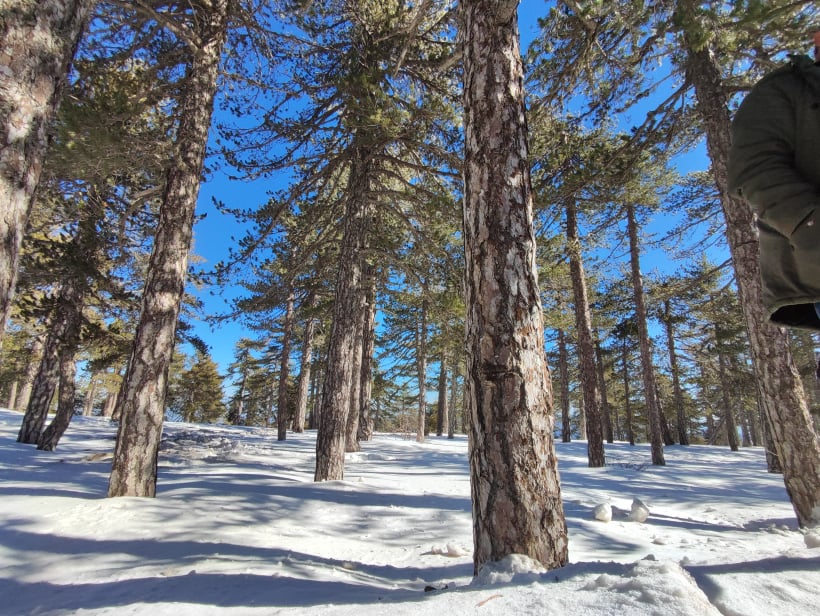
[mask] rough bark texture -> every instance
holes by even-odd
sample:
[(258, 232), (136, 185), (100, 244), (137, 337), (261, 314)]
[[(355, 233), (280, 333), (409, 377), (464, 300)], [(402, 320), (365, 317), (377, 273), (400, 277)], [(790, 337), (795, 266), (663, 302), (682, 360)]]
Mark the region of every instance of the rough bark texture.
[[(727, 166), (731, 137), (728, 97), (722, 83), (719, 66), (708, 48), (697, 50), (687, 49), (688, 74), (694, 85), (700, 115), (704, 122), (707, 147), (726, 222), (726, 232), (736, 276), (739, 294), (749, 338), (759, 401), (767, 429), (771, 434), (775, 453), (783, 470), (785, 484), (800, 526), (820, 525), (820, 441), (812, 423), (804, 389), (792, 356), (786, 330), (771, 326), (766, 320), (761, 300), (762, 292), (758, 260), (759, 246), (753, 213), (749, 205), (729, 193)], [(681, 8), (688, 11), (695, 10), (691, 2), (680, 2)]]
[(363, 264), (360, 253), (367, 244), (370, 222), (370, 215), (367, 197), (369, 186), (369, 151), (363, 147), (354, 147), (354, 157), (349, 182), (338, 276), (336, 286), (331, 331), (329, 340), (319, 416), (319, 430), (317, 435), (315, 481), (340, 480), (344, 479), (344, 459), (347, 421), (350, 408), (355, 359), (361, 348), (361, 340), (357, 338), (365, 299), (362, 277)]
[(466, 261), (467, 351), (466, 397), (470, 420), (470, 456), (474, 533), (474, 565), (476, 573), (488, 561), (497, 561), (511, 554), (525, 554), (551, 569), (567, 563), (567, 535), (552, 435), (553, 425), (551, 386), (543, 345), (543, 325), (535, 263), (535, 246), (522, 73), (515, 2), (469, 0), (462, 2), (461, 40), (464, 60), (465, 174), (464, 227)]
[(16, 282), (20, 248), (39, 179), (48, 142), (47, 130), (56, 113), (62, 87), (78, 42), (95, 0), (4, 0), (0, 20), (0, 343), (3, 336)]
[(605, 467), (605, 455), (603, 441), (600, 392), (598, 388), (595, 352), (590, 309), (581, 252), (576, 206), (571, 200), (566, 207), (566, 230), (575, 313), (580, 376), (586, 421), (586, 434), (588, 442), (588, 466), (593, 467)]
[(286, 309), (282, 335), (280, 369), (277, 400), (277, 435), (278, 441), (286, 440), (288, 423), (288, 390), (291, 340), (294, 323), (294, 311), (295, 297), (292, 291), (287, 298)]
[(196, 38), (199, 44), (188, 69), (186, 84), (179, 106), (180, 119), (176, 139), (176, 155), (173, 166), (169, 170), (145, 286), (133, 350), (118, 398), (120, 422), (109, 486), (109, 496), (130, 496), (153, 497), (156, 491), (158, 454), (163, 422), (168, 371), (173, 351), (176, 326), (186, 278), (193, 223), (210, 124), (221, 56), (227, 30), (229, 0), (213, 0), (208, 4), (196, 4)]
[(37, 450), (54, 451), (69, 425), (74, 413), (76, 364), (74, 356), (76, 349), (65, 351), (61, 351), (59, 371), (60, 372), (58, 402), (57, 411), (52, 421), (40, 436), (37, 445)]
[(635, 313), (636, 324), (638, 332), (643, 381), (649, 426), (649, 436), (651, 447), (652, 465), (665, 465), (659, 403), (657, 397), (647, 321), (647, 312), (645, 304), (639, 257), (638, 229), (634, 205), (626, 205), (627, 220), (630, 249), (631, 275), (634, 295)]

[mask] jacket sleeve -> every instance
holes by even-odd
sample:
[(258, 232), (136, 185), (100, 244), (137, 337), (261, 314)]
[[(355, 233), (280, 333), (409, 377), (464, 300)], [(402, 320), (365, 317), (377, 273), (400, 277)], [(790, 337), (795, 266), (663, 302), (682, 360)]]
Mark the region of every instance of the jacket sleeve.
[(780, 73), (760, 82), (745, 99), (736, 113), (732, 126), (732, 144), (729, 161), (729, 187), (732, 192), (745, 198), (757, 213), (759, 220), (786, 237), (791, 237), (796, 228), (816, 210), (820, 204), (818, 188), (800, 173), (794, 163), (796, 145), (798, 88), (794, 87), (794, 74)]

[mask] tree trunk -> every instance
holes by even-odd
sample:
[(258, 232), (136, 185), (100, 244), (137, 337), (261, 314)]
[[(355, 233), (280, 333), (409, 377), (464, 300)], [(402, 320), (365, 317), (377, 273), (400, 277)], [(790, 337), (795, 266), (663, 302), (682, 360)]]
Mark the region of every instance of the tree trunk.
[(721, 394), (723, 409), (723, 421), (727, 434), (727, 440), (731, 451), (738, 451), (739, 447), (736, 423), (732, 407), (730, 392), (730, 385), (728, 381), (726, 367), (726, 359), (720, 345), (720, 339), (716, 336), (716, 349), (718, 356), (719, 378), (721, 389)]
[(60, 373), (60, 379), (57, 411), (52, 421), (40, 436), (37, 446), (37, 450), (54, 451), (69, 425), (74, 413), (76, 364), (74, 359), (76, 349), (61, 352), (59, 369)]
[(362, 366), (364, 329), (368, 311), (364, 308), (359, 316), (359, 322), (356, 334), (357, 345), (354, 354), (351, 378), (350, 409), (348, 414), (346, 430), (345, 447), (345, 452), (356, 452), (361, 450), (359, 439), (359, 433), (361, 406), (361, 374)]
[(294, 321), (294, 310), (295, 296), (291, 290), (287, 299), (282, 335), (280, 368), (277, 401), (277, 423), (278, 441), (286, 441), (288, 421), (288, 404), (289, 400), (288, 391), (291, 340)]
[[(721, 71), (709, 47), (695, 49), (690, 45), (687, 50), (687, 73), (694, 84), (699, 114), (704, 122), (707, 147), (726, 222), (726, 232), (734, 266), (740, 299), (748, 332), (759, 400), (768, 429), (771, 433), (775, 452), (783, 469), (785, 485), (801, 527), (820, 524), (820, 441), (812, 423), (804, 389), (790, 351), (787, 331), (768, 324), (761, 302), (761, 285), (758, 260), (759, 246), (753, 213), (749, 204), (729, 193), (727, 166), (731, 137), (728, 97), (721, 78)], [(682, 1), (678, 4), (685, 16), (692, 14), (697, 7), (690, 0)]]
[(368, 275), (369, 283), (366, 298), (365, 326), (363, 330), (360, 395), (360, 419), (358, 437), (360, 441), (371, 441), (374, 429), (374, 421), (372, 405), (372, 387), (373, 383), (372, 368), (374, 362), (375, 342), (376, 310), (376, 280), (372, 270), (372, 266), (368, 266)]
[(426, 355), (427, 351), (427, 302), (425, 299), (422, 303), (421, 316), (417, 331), (416, 350), (416, 359), (418, 394), (418, 403), (416, 437), (416, 441), (420, 443), (425, 441), (426, 427), (426, 385), (427, 359)]
[(474, 567), (476, 574), (485, 563), (522, 553), (551, 569), (567, 564), (567, 539), (553, 439), (552, 394), (543, 343), (542, 312), (537, 281), (522, 68), (517, 23), (517, 1), (465, 0), (460, 4), (464, 63), (464, 101), (465, 165), (464, 232), (466, 263), (466, 337), (467, 359), (466, 394), (470, 420), (470, 457), (474, 536)]
[(646, 311), (639, 258), (638, 229), (635, 213), (635, 206), (627, 203), (626, 207), (630, 252), (631, 273), (634, 295), (636, 324), (638, 332), (643, 381), (649, 427), (649, 438), (651, 445), (652, 465), (665, 465), (659, 404), (657, 399)]
[(109, 496), (155, 497), (157, 476), (157, 460), (162, 430), (169, 365), (171, 361), (180, 306), (185, 284), (194, 217), (211, 119), (221, 56), (227, 30), (229, 0), (213, 0), (207, 4), (195, 4), (198, 47), (194, 52), (179, 105), (179, 124), (176, 137), (176, 156), (169, 170), (146, 280), (134, 345), (118, 399), (120, 422), (109, 486)]
[(362, 251), (367, 244), (371, 216), (367, 196), (369, 189), (369, 152), (363, 147), (355, 147), (345, 209), (344, 226), (331, 329), (326, 360), (316, 450), (315, 481), (340, 480), (344, 479), (344, 460), (347, 420), (350, 408), (356, 356), (361, 351), (361, 340), (357, 337), (365, 300), (362, 276), (363, 272)]
[(90, 375), (89, 384), (84, 396), (82, 416), (86, 417), (90, 417), (93, 412), (94, 398), (96, 394), (98, 373), (95, 372)]
[(689, 445), (688, 422), (685, 413), (682, 389), (680, 383), (680, 374), (674, 336), (674, 329), (671, 316), (671, 307), (670, 302), (667, 298), (664, 303), (664, 315), (663, 322), (666, 330), (667, 348), (669, 356), (672, 376), (678, 438), (681, 445)]
[(438, 385), (437, 422), (437, 427), (436, 432), (437, 436), (442, 436), (444, 432), (444, 427), (449, 424), (449, 411), (447, 405), (447, 358), (446, 351), (442, 351), (440, 358), (440, 363)]
[(603, 354), (599, 340), (596, 337), (595, 344), (596, 365), (599, 388), (601, 396), (602, 425), (606, 441), (611, 444), (614, 442), (612, 415), (608, 400), (606, 379), (604, 369)]
[(460, 366), (459, 359), (454, 356), (451, 371), (450, 398), (449, 409), (450, 410), (448, 426), (448, 439), (453, 439), (457, 428), (457, 420), (459, 415), (456, 411), (458, 390), (458, 381), (460, 374)]
[(570, 384), (568, 364), (566, 336), (563, 329), (558, 329), (558, 346), (559, 352), (558, 365), (561, 394), (562, 438), (562, 442), (567, 443), (571, 442), (571, 432), (572, 430), (570, 412)]
[(11, 385), (8, 398), (7, 405), (8, 409), (14, 409), (14, 404), (16, 400), (17, 396), (18, 387), (19, 385), (17, 380), (14, 380)]
[(46, 333), (40, 333), (33, 340), (21, 387), (18, 392), (17, 397), (12, 408), (19, 411), (27, 408), (31, 396), (33, 385), (35, 380), (41, 363), (45, 345)]
[(311, 381), (311, 366), (313, 351), (313, 340), (315, 333), (316, 322), (311, 316), (306, 319), (303, 338), (297, 399), (293, 430), (297, 433), (304, 433), (307, 414), (307, 407), (309, 399), (309, 393)]
[(627, 339), (624, 337), (622, 347), (622, 368), (624, 388), (624, 399), (627, 439), (631, 447), (635, 445), (632, 408), (630, 396), (630, 377), (629, 368)]
[(0, 25), (0, 46), (3, 66), (0, 72), (0, 343), (3, 337), (16, 283), (20, 249), (39, 180), (48, 143), (48, 128), (56, 113), (62, 88), (67, 78), (70, 63), (95, 0), (4, 0)]
[(577, 218), (577, 210), (575, 202), (570, 200), (566, 208), (566, 230), (573, 294), (578, 347), (580, 377), (587, 425), (586, 432), (588, 443), (588, 466), (593, 467), (605, 467), (605, 455), (603, 441), (600, 392), (598, 388), (591, 315), (582, 258)]

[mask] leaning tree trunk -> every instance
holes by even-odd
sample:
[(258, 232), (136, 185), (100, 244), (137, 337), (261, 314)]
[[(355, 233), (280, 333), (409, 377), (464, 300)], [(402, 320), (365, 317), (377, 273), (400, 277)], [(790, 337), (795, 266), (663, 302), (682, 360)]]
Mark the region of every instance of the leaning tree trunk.
[(570, 408), (570, 384), (567, 351), (566, 335), (563, 329), (558, 329), (558, 347), (559, 353), (558, 362), (559, 378), (561, 394), (562, 438), (562, 442), (567, 443), (571, 442), (571, 433), (572, 429), (571, 425)]
[(62, 349), (65, 344), (69, 344), (72, 327), (79, 329), (79, 321), (74, 326), (73, 321), (78, 318), (75, 301), (83, 301), (77, 295), (78, 288), (72, 284), (64, 284), (60, 290), (54, 315), (50, 322), (50, 329), (44, 348), (38, 372), (33, 384), (32, 390), (17, 441), (22, 443), (35, 444), (39, 442), (60, 377), (60, 366)]
[(522, 68), (515, 1), (465, 0), (460, 4), (464, 66), (464, 110), (465, 158), (464, 237), (466, 261), (466, 337), (467, 359), (466, 392), (470, 421), (470, 458), (474, 537), (474, 567), (476, 574), (484, 564), (514, 554), (525, 554), (551, 569), (567, 563), (567, 538), (553, 438), (553, 413), (550, 380), (543, 344), (543, 324), (537, 277)]
[(34, 383), (38, 373), (45, 346), (45, 342), (47, 337), (45, 333), (40, 333), (33, 340), (23, 378), (22, 386), (18, 391), (17, 396), (12, 408), (19, 411), (27, 408), (31, 396)]
[(634, 294), (636, 324), (638, 331), (639, 345), (644, 389), (649, 425), (649, 435), (651, 446), (652, 465), (665, 465), (659, 404), (657, 398), (649, 335), (647, 323), (647, 312), (645, 304), (639, 258), (638, 227), (635, 214), (635, 207), (631, 204), (627, 204), (626, 209), (630, 251), (631, 275)]
[(292, 290), (287, 297), (285, 316), (283, 326), (280, 367), (277, 401), (277, 423), (278, 441), (286, 441), (288, 421), (288, 405), (289, 399), (288, 392), (290, 357), (290, 344), (294, 323), (294, 311), (295, 297)]
[(14, 292), (21, 244), (39, 180), (48, 141), (48, 127), (56, 113), (62, 87), (66, 80), (70, 64), (85, 24), (96, 0), (4, 0), (0, 22), (0, 106), (0, 343), (2, 339)]
[(588, 442), (588, 466), (593, 467), (601, 467), (605, 466), (601, 411), (601, 400), (597, 380), (597, 374), (590, 308), (582, 259), (577, 217), (577, 209), (574, 201), (570, 200), (566, 207), (566, 222), (567, 244), (575, 310), (580, 376), (586, 421), (586, 434)]
[(369, 151), (364, 146), (354, 147), (354, 159), (350, 173), (344, 220), (344, 228), (339, 260), (339, 269), (334, 299), (332, 323), (326, 358), (316, 449), (315, 481), (340, 480), (344, 479), (344, 459), (347, 421), (350, 407), (356, 355), (360, 352), (361, 340), (357, 338), (360, 329), (359, 325), (364, 308), (365, 296), (363, 288), (363, 260), (361, 252), (367, 244), (370, 224), (370, 207), (368, 202), (369, 182)]
[[(716, 60), (708, 47), (695, 49), (690, 45), (687, 51), (687, 73), (695, 88), (699, 114), (704, 122), (707, 147), (726, 222), (726, 232), (735, 271), (739, 295), (748, 332), (759, 401), (784, 475), (784, 482), (800, 526), (820, 525), (820, 440), (812, 422), (804, 389), (791, 354), (787, 332), (768, 323), (761, 300), (762, 292), (758, 259), (759, 245), (753, 213), (749, 204), (729, 193), (727, 167), (731, 138), (728, 96), (721, 79), (721, 72)], [(695, 11), (695, 5), (688, 1), (679, 3), (683, 11)]]
[(422, 303), (420, 322), (417, 329), (416, 352), (417, 383), (418, 395), (416, 441), (420, 443), (424, 442), (426, 431), (426, 395), (427, 359), (426, 355), (427, 351), (427, 302), (425, 299)]
[(179, 106), (179, 124), (176, 137), (176, 156), (169, 170), (146, 280), (134, 345), (118, 399), (120, 423), (109, 485), (109, 496), (129, 496), (154, 497), (156, 492), (158, 454), (163, 422), (168, 372), (173, 352), (176, 327), (185, 284), (194, 218), (212, 113), (222, 49), (226, 37), (230, 0), (213, 0), (207, 4), (196, 3), (196, 39), (199, 44), (193, 52)]

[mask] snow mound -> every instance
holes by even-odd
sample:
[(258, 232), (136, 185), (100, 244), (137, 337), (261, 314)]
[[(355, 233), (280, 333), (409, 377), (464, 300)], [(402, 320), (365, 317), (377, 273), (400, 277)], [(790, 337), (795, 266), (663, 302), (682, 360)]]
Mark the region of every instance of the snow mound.
[(631, 510), (629, 517), (630, 520), (642, 523), (646, 521), (650, 514), (648, 507), (639, 499), (635, 498), (632, 503)]
[(540, 563), (525, 555), (514, 554), (506, 557), (501, 560), (484, 564), (471, 582), (471, 586), (487, 586), (511, 583), (530, 583), (538, 581), (540, 576), (547, 571)]
[(611, 505), (607, 503), (603, 503), (596, 506), (593, 513), (595, 519), (604, 522), (611, 522), (613, 513)]

